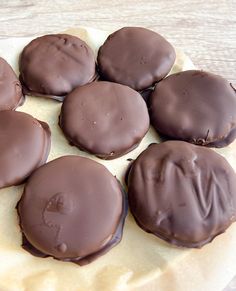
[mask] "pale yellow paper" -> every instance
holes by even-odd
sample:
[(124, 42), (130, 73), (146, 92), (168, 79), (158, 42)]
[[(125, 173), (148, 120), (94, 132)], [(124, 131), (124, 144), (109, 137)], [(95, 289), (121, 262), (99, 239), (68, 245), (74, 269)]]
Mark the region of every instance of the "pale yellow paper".
[[(91, 264), (81, 267), (72, 263), (66, 263), (49, 258), (43, 259), (32, 256), (21, 248), (21, 235), (15, 206), (21, 195), (23, 186), (6, 188), (0, 191), (0, 291), (91, 291), (142, 290), (179, 291), (221, 291), (228, 283), (236, 272), (236, 223), (229, 228), (226, 233), (219, 236), (211, 243), (199, 250), (191, 249), (179, 249), (168, 244), (154, 236), (143, 231), (137, 226), (130, 214), (126, 220), (123, 238), (120, 244)], [(111, 161), (103, 161), (70, 146), (67, 142), (58, 126), (58, 120), (61, 104), (53, 100), (31, 97), (27, 97), (25, 104), (18, 110), (30, 113), (37, 118), (49, 123), (52, 133), (52, 147), (49, 158), (51, 160), (62, 155), (71, 154), (87, 156), (103, 164), (115, 175), (123, 181), (124, 172), (129, 163), (126, 159), (135, 157), (152, 142), (158, 142), (158, 136), (151, 128), (138, 148), (121, 158)], [(4, 57), (17, 71), (17, 62), (18, 56), (22, 49), (32, 38), (13, 38), (11, 39), (0, 40), (0, 56)], [(67, 32), (77, 35), (84, 39), (96, 52), (109, 33), (87, 28), (89, 29), (72, 29)], [(177, 61), (171, 73), (195, 67), (190, 60), (180, 50), (176, 50), (177, 54)], [(236, 157), (235, 153), (236, 142), (226, 148), (218, 151), (228, 159), (232, 166), (236, 169)]]

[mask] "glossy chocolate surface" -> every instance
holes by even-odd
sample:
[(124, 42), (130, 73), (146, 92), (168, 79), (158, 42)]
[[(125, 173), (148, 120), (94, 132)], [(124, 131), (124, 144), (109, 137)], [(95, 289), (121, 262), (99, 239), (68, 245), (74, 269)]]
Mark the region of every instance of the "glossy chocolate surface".
[(84, 85), (94, 80), (96, 76), (95, 63), (95, 58), (92, 50), (86, 43), (77, 37), (65, 34), (56, 34), (52, 35), (46, 35), (35, 39), (28, 44), (24, 49), (20, 57), (19, 65), (20, 73), (20, 77), (28, 95), (33, 95), (42, 96), (59, 100), (63, 100), (64, 96), (73, 90), (75, 87)]
[(121, 240), (124, 221), (127, 211), (127, 204), (124, 192), (116, 178), (102, 165), (96, 162), (86, 158), (75, 156), (65, 156), (52, 161), (35, 171), (26, 184), (23, 195), (18, 205), (18, 211), (20, 218), (20, 224), (24, 236), (23, 247), (35, 255), (40, 256), (52, 256), (57, 259), (65, 261), (70, 261), (82, 265), (87, 264), (106, 252), (117, 244)]
[(100, 48), (98, 54), (98, 64), (99, 72), (103, 79), (127, 85), (136, 90), (142, 90), (148, 88), (168, 74), (174, 64), (175, 58), (175, 51), (171, 44), (165, 40), (162, 36), (150, 30), (139, 27), (125, 27), (111, 34)]
[(148, 130), (149, 126), (149, 117), (147, 107), (143, 99), (140, 94), (127, 86), (122, 85), (110, 82), (98, 81), (76, 89), (66, 97), (63, 103), (60, 118), (60, 125), (65, 135), (70, 142), (82, 149), (105, 159), (112, 159), (120, 156), (128, 152), (137, 146)]
[(133, 162), (128, 179), (128, 191), (129, 205), (132, 213), (138, 225), (146, 231), (151, 233), (175, 245), (183, 247), (194, 247), (198, 248), (211, 241), (219, 234), (224, 232), (230, 224), (236, 220), (236, 175), (233, 169), (223, 157), (210, 149), (194, 145), (181, 141), (168, 141), (160, 144), (152, 144)]
[(221, 77), (207, 72), (195, 70), (185, 71), (169, 76), (157, 84), (154, 91), (149, 99), (149, 104), (151, 121), (156, 130), (162, 134), (170, 138), (184, 140), (196, 144), (213, 147), (224, 147), (231, 143), (236, 137), (236, 91), (229, 82)]
[(0, 114), (0, 182), (0, 189), (8, 186), (17, 185), (21, 183), (38, 167), (46, 162), (50, 150), (51, 138), (50, 130), (47, 124), (44, 122), (39, 121), (28, 114), (22, 112), (12, 111), (1, 111)]
[(11, 67), (4, 59), (0, 57), (0, 111), (7, 110), (14, 110), (14, 109), (22, 104), (24, 100), (24, 97), (22, 93), (22, 88), (20, 82), (17, 77), (15, 73)]

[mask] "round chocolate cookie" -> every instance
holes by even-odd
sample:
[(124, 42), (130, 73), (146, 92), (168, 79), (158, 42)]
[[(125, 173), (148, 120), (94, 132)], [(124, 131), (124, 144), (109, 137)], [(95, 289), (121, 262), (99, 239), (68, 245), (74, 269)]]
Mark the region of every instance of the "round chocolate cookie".
[(21, 105), (23, 103), (24, 99), (22, 92), (22, 88), (20, 83), (15, 73), (11, 67), (4, 59), (0, 57), (0, 111), (5, 110), (13, 110), (17, 107)]
[(128, 193), (130, 209), (138, 225), (146, 231), (152, 233), (161, 238), (169, 242), (178, 246), (189, 247), (200, 247), (209, 242), (215, 237), (226, 230), (229, 225), (236, 220), (236, 175), (233, 169), (223, 157), (210, 149), (194, 145), (181, 141), (169, 141), (159, 144), (152, 144), (135, 160), (129, 173), (128, 182)]
[(12, 111), (0, 111), (0, 189), (8, 186), (17, 185), (21, 183), (38, 167), (45, 163), (49, 154), (51, 139), (50, 129), (46, 123), (39, 121), (28, 114), (22, 112)]
[(149, 126), (149, 117), (147, 107), (143, 99), (139, 93), (126, 86), (114, 83), (103, 81), (98, 82), (94, 82), (85, 86), (77, 88), (65, 98), (62, 106), (60, 118), (60, 125), (65, 135), (70, 142), (81, 149), (89, 152), (101, 158), (108, 159), (112, 159), (120, 156), (132, 150), (137, 146), (148, 130)]
[(100, 48), (98, 54), (98, 64), (99, 72), (103, 79), (127, 85), (136, 90), (142, 90), (149, 87), (167, 75), (173, 66), (175, 59), (175, 51), (171, 44), (165, 40), (162, 36), (150, 30), (139, 27), (125, 27), (110, 35), (105, 42)]
[(149, 99), (150, 115), (152, 124), (158, 132), (165, 135), (170, 138), (184, 140), (196, 144), (215, 147), (224, 147), (231, 143), (236, 137), (236, 92), (232, 85), (228, 83), (225, 79), (217, 75), (206, 72), (194, 70), (185, 71), (169, 76), (157, 84), (154, 91)]
[(48, 256), (52, 256), (57, 259), (77, 263), (81, 265), (87, 264), (106, 252), (120, 242), (122, 235), (124, 222), (127, 212), (127, 200), (119, 182), (104, 166), (96, 162), (86, 158), (75, 156), (64, 156), (50, 162), (36, 170), (26, 184), (23, 195), (17, 207), (20, 220), (20, 224), (24, 237), (23, 247), (35, 255), (44, 257)]
[(65, 34), (57, 34), (53, 35), (46, 35), (35, 39), (26, 46), (21, 54), (19, 64), (21, 82), (25, 85), (26, 94), (31, 95), (50, 97), (55, 99), (62, 100), (65, 95), (72, 91), (75, 87), (84, 85), (94, 80), (96, 76), (95, 66), (96, 67), (94, 54), (90, 47), (83, 41), (77, 37)]

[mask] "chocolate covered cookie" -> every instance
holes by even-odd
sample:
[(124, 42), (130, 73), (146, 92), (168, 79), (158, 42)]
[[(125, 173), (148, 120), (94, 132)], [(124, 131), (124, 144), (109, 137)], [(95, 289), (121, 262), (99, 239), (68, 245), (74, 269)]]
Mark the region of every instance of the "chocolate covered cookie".
[(162, 36), (150, 30), (139, 27), (125, 27), (111, 34), (100, 48), (98, 54), (98, 64), (99, 72), (103, 79), (127, 85), (136, 90), (142, 90), (149, 87), (167, 75), (173, 66), (175, 59), (175, 51), (171, 44), (165, 40)]
[(28, 114), (22, 112), (12, 111), (1, 111), (0, 114), (0, 183), (0, 189), (8, 186), (17, 185), (21, 183), (37, 168), (46, 162), (49, 152), (51, 140), (50, 138), (51, 134), (48, 126), (46, 123), (39, 121)]
[(102, 165), (96, 162), (86, 158), (75, 156), (64, 156), (48, 163), (35, 171), (26, 184), (23, 195), (18, 205), (18, 211), (20, 219), (20, 224), (24, 237), (24, 242), (23, 247), (35, 255), (44, 257), (51, 256), (59, 260), (73, 262), (82, 265), (87, 264), (106, 252), (120, 242), (122, 235), (124, 221), (127, 213), (127, 202), (122, 188), (117, 179)]
[(149, 126), (149, 117), (147, 107), (143, 99), (139, 93), (126, 86), (110, 82), (101, 81), (99, 82), (94, 82), (85, 86), (76, 89), (66, 97), (63, 103), (59, 123), (65, 135), (70, 142), (81, 149), (89, 152), (101, 158), (108, 159), (112, 159), (122, 155), (130, 151), (137, 146), (148, 130)]
[(133, 163), (128, 178), (128, 194), (130, 209), (138, 225), (146, 231), (151, 233), (175, 245), (185, 247), (200, 247), (209, 242), (217, 236), (225, 231), (230, 224), (236, 220), (236, 175), (233, 169), (223, 157), (210, 149), (194, 145), (181, 141), (168, 141), (163, 143), (150, 145)]
[(149, 99), (150, 115), (152, 124), (158, 132), (174, 139), (184, 140), (196, 144), (213, 147), (224, 147), (231, 143), (236, 138), (236, 92), (232, 85), (227, 82), (224, 78), (207, 72), (195, 70), (185, 71), (169, 76), (157, 84), (154, 91)]
[(4, 59), (0, 57), (0, 111), (5, 110), (14, 110), (15, 108), (19, 106), (23, 103), (24, 99), (22, 92), (22, 88), (20, 82), (17, 77), (15, 73), (11, 67)]
[(95, 66), (95, 58), (92, 50), (86, 43), (77, 37), (65, 34), (55, 34), (53, 35), (46, 35), (35, 39), (28, 44), (24, 49), (20, 57), (19, 65), (20, 73), (20, 77), (25, 87), (26, 94), (30, 95), (43, 96), (60, 100), (63, 100), (64, 96), (73, 90), (75, 87), (84, 85), (93, 81), (96, 75)]

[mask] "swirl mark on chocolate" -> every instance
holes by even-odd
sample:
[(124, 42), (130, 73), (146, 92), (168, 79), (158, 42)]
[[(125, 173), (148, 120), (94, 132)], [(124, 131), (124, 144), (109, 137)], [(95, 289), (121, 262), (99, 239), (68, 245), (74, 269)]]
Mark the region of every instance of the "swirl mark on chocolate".
[(125, 195), (121, 186), (114, 176), (102, 165), (89, 159), (76, 156), (65, 156), (52, 161), (48, 163), (33, 174), (28, 181), (21, 199), (17, 207), (20, 218), (20, 223), (24, 238), (24, 248), (33, 254), (39, 256), (52, 256), (57, 259), (61, 260), (74, 262), (82, 265), (90, 262), (107, 251), (114, 246), (121, 240), (124, 221), (127, 211), (127, 201)]
[(209, 242), (216, 236), (224, 231), (236, 218), (236, 175), (232, 168), (222, 156), (209, 149), (180, 141), (169, 141), (163, 143), (149, 146), (133, 163), (129, 173), (128, 184), (128, 192), (130, 208), (137, 222), (143, 229), (179, 246), (192, 247), (200, 247)]
[(51, 228), (55, 228), (55, 239), (56, 249), (57, 249), (61, 252), (65, 252), (67, 248), (66, 244), (62, 242), (60, 242), (60, 235), (62, 231), (63, 227), (63, 218), (60, 219), (60, 216), (68, 215), (72, 214), (71, 213), (74, 209), (74, 207), (72, 199), (72, 195), (70, 195), (63, 193), (57, 193), (51, 197), (46, 204), (46, 205), (43, 211), (43, 220), (45, 224), (46, 225)]

